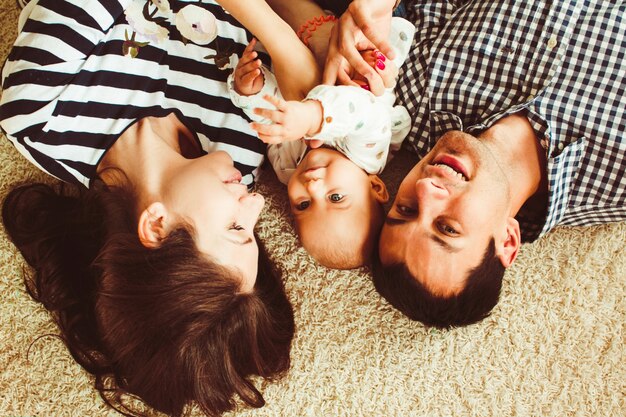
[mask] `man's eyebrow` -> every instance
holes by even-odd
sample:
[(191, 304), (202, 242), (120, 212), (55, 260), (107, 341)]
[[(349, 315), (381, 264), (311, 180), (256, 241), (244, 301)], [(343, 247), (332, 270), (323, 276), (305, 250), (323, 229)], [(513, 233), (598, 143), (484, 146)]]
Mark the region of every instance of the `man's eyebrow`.
[(401, 225), (407, 223), (407, 220), (390, 217), (386, 217), (385, 220), (385, 224), (390, 226), (394, 226)]

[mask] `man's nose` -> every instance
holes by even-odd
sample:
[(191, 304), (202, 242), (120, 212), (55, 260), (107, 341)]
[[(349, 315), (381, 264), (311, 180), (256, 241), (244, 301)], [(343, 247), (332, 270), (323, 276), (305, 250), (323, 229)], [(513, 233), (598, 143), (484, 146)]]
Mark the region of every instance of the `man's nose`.
[(443, 185), (438, 183), (437, 181), (430, 178), (424, 178), (419, 180), (415, 184), (415, 192), (418, 199), (421, 203), (426, 202), (431, 202), (442, 201), (449, 197), (449, 193), (447, 189)]

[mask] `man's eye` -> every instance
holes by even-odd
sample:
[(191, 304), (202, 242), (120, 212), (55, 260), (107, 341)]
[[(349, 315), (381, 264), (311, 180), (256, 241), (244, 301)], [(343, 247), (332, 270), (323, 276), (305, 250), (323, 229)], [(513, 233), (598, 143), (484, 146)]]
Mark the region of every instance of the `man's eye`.
[(339, 202), (344, 199), (345, 196), (341, 194), (337, 193), (332, 193), (334, 194), (330, 194), (328, 197), (331, 202)]
[(459, 234), (457, 230), (450, 226), (444, 223), (439, 223), (438, 227), (440, 231), (446, 235), (451, 236), (456, 236)]
[(310, 206), (310, 201), (303, 201), (296, 204), (295, 207), (298, 210), (304, 210)]
[(229, 229), (230, 230), (234, 230), (238, 231), (245, 230), (244, 227), (234, 222), (235, 223), (232, 223)]
[(397, 205), (396, 208), (397, 212), (402, 215), (407, 216), (415, 214), (416, 210), (412, 208), (405, 206), (401, 205)]

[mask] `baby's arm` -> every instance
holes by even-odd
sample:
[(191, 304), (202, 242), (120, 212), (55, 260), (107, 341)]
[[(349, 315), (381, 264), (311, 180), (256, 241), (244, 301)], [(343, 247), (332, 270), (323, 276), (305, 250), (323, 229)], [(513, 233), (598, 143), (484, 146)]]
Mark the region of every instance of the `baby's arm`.
[(257, 94), (262, 88), (264, 84), (263, 76), (261, 70), (262, 63), (261, 62), (256, 51), (253, 50), (257, 40), (253, 38), (243, 52), (242, 56), (238, 62), (233, 74), (233, 79), (234, 89), (239, 95), (246, 96)]
[(256, 131), (263, 142), (270, 144), (275, 144), (297, 140), (305, 136), (310, 136), (318, 132), (322, 123), (323, 111), (321, 103), (316, 100), (292, 101), (286, 101), (278, 97), (267, 95), (263, 98), (276, 109), (258, 108), (254, 109), (254, 114), (270, 121), (274, 124), (251, 123), (251, 128)]
[(246, 48), (233, 73), (229, 75), (227, 83), (230, 97), (233, 104), (242, 109), (251, 120), (261, 123), (270, 123), (272, 122), (252, 112), (254, 108), (274, 108), (271, 104), (264, 100), (262, 96), (270, 94), (281, 97), (278, 87), (276, 79), (270, 70), (262, 64), (256, 53), (253, 49), (256, 43), (254, 38)]

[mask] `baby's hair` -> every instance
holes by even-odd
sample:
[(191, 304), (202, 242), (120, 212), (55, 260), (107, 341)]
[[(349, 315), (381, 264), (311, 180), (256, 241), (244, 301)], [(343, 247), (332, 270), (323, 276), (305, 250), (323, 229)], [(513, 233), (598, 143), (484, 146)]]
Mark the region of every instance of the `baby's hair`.
[(352, 233), (350, 230), (327, 230), (324, 235), (326, 239), (310, 238), (312, 239), (305, 238), (299, 233), (301, 242), (303, 246), (312, 257), (320, 264), (326, 267), (334, 269), (352, 269), (360, 267), (370, 263), (371, 257), (374, 250), (377, 246), (377, 242), (385, 215), (383, 205), (371, 197), (371, 211), (370, 222), (366, 230), (361, 234)]

